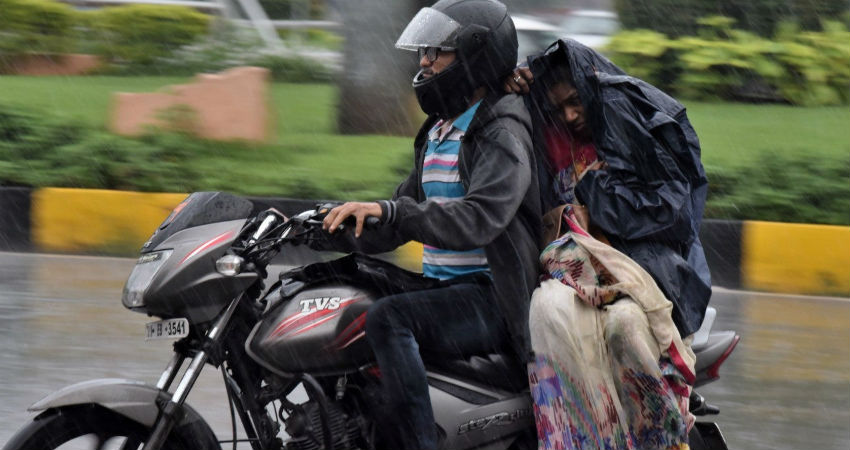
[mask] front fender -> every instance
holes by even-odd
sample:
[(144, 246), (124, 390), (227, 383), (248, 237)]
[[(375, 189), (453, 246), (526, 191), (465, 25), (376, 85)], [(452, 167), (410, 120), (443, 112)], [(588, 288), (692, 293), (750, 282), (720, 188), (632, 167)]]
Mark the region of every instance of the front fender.
[[(97, 404), (148, 427), (153, 427), (159, 412), (157, 401), (166, 402), (170, 400), (169, 394), (142, 382), (123, 379), (97, 379), (71, 385), (54, 392), (32, 405), (28, 410), (32, 412), (37, 412), (55, 408), (83, 404)], [(183, 404), (184, 416), (174, 431), (184, 434), (198, 444), (198, 448), (211, 449), (220, 449), (219, 443), (213, 431), (200, 415), (189, 404)]]

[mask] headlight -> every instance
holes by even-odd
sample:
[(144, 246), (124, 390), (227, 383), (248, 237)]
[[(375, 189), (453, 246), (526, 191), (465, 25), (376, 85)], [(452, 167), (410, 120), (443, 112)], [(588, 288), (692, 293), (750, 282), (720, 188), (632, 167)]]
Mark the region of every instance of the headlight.
[(244, 263), (244, 259), (236, 255), (229, 255), (231, 254), (223, 256), (216, 261), (216, 269), (218, 273), (227, 276), (234, 276), (240, 274)]
[(173, 250), (164, 250), (145, 254), (140, 257), (128, 278), (123, 290), (122, 301), (123, 305), (128, 308), (136, 308), (144, 305), (143, 295), (145, 291), (158, 271), (171, 255)]

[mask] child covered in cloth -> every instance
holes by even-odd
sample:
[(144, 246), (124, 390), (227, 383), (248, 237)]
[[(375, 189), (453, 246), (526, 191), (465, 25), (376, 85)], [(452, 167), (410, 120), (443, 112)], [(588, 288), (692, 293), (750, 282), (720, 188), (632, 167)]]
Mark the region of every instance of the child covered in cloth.
[(531, 344), (537, 358), (528, 366), (540, 449), (687, 449), (687, 432), (695, 419), (688, 412), (689, 385), (694, 381), (694, 355), (688, 346), (684, 344), (671, 318), (672, 303), (666, 299), (648, 273), (629, 258), (612, 247), (592, 237), (580, 227), (571, 207), (562, 209), (569, 230), (551, 243), (542, 253), (541, 262), (550, 279), (543, 281), (532, 297), (530, 316)]

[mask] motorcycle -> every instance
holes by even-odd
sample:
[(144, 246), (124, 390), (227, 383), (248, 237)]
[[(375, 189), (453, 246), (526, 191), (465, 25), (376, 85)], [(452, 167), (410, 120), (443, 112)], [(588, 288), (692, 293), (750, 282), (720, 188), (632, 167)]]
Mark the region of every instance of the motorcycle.
[[(270, 262), (285, 248), (327, 238), (320, 224), (332, 205), (321, 205), (288, 218), (274, 209), (263, 209), (249, 201), (226, 193), (204, 192), (192, 194), (176, 207), (146, 243), (123, 289), (122, 302), (126, 308), (161, 319), (146, 325), (146, 339), (176, 339), (173, 356), (155, 385), (120, 379), (102, 379), (82, 382), (54, 392), (29, 408), (39, 414), (12, 437), (3, 450), (55, 449), (84, 436), (94, 436), (95, 448), (158, 450), (221, 449), (223, 444), (248, 442), (253, 450), (364, 450), (382, 447), (380, 412), (384, 404), (380, 388), (381, 375), (364, 336), (365, 314), (372, 302), (388, 294), (422, 288), (423, 278), (378, 259), (358, 254), (303, 266), (269, 277)], [(505, 354), (486, 354), (455, 360), (423, 356), (441, 449), (536, 449), (533, 410), (524, 366)], [(230, 407), (234, 438), (222, 441), (186, 399), (200, 373), (208, 364), (220, 369)], [(733, 331), (711, 332), (715, 312), (711, 309), (692, 346), (697, 354), (697, 387), (717, 379), (719, 369), (740, 339)], [(690, 433), (691, 449), (727, 449), (717, 424), (699, 421)], [(697, 417), (719, 413), (694, 391), (691, 397), (691, 410)], [(306, 393), (307, 400), (299, 403), (289, 399), (296, 390)], [(236, 415), (247, 438), (236, 440)], [(277, 278), (268, 289), (264, 283)]]

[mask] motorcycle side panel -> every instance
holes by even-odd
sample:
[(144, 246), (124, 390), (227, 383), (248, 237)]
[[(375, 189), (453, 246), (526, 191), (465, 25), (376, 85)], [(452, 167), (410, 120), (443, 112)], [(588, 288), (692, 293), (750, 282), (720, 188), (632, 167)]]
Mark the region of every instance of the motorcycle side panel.
[(290, 299), (277, 303), (264, 315), (264, 319), (255, 326), (246, 344), (247, 353), (262, 365), (274, 371), (286, 374), (306, 372), (321, 373), (349, 372), (373, 361), (374, 357), (365, 337), (365, 322), (366, 312), (375, 299), (375, 295), (364, 290), (341, 284), (328, 284), (301, 290)]
[(530, 397), (527, 392), (505, 398), (495, 392), (489, 395), (497, 398), (502, 397), (497, 401), (483, 405), (471, 404), (431, 385), (429, 391), (436, 422), (447, 435), (441, 446), (444, 449), (463, 449), (470, 448), (495, 450), (508, 448), (521, 431), (533, 428), (533, 412)]

